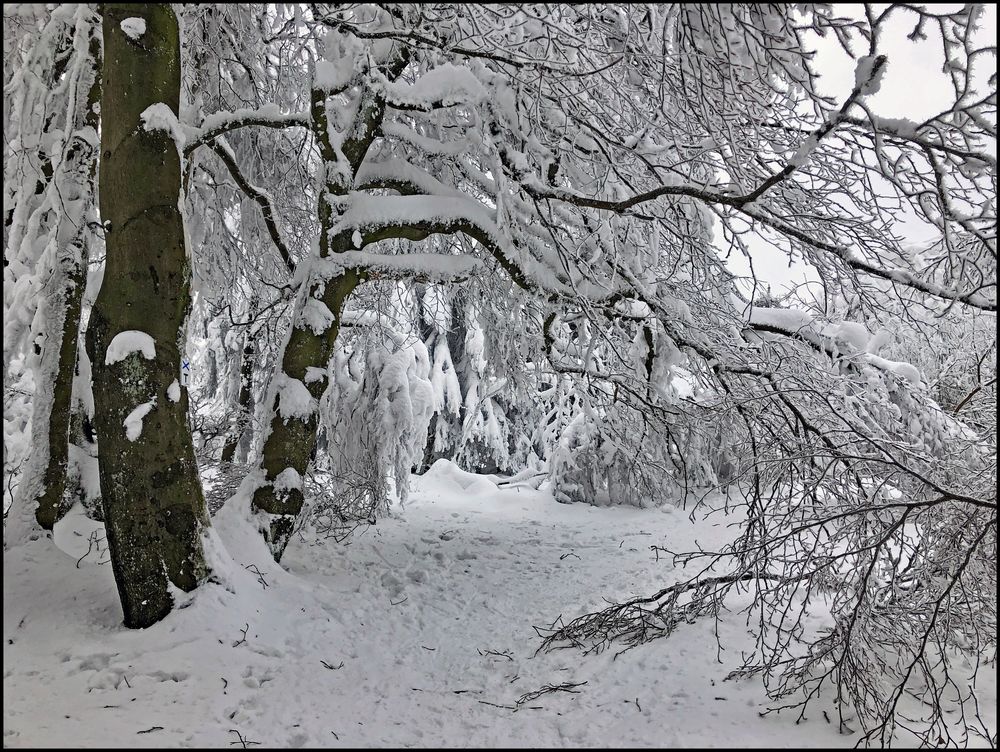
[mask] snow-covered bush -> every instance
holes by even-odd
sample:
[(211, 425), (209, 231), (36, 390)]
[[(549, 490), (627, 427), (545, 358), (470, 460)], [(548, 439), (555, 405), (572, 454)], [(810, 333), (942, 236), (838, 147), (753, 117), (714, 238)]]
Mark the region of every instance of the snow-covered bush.
[(526, 361), (531, 349), (531, 334), (524, 329), (530, 316), (516, 299), (504, 301), (491, 290), (470, 291), (460, 287), (428, 286), (422, 291), (418, 326), (423, 340), (432, 356), (431, 382), (434, 394), (434, 406), (424, 466), (428, 467), (438, 458), (448, 458), (469, 471), (487, 473), (514, 473), (524, 468), (540, 448), (533, 435), (541, 405), (532, 363)]
[[(363, 342), (356, 347), (339, 349), (329, 369), (330, 386), (320, 403), (321, 423), (329, 453), (321, 469), (330, 479), (331, 488), (326, 489), (327, 501), (337, 507), (341, 516), (352, 519), (365, 519), (388, 512), (394, 494), (403, 505), (406, 501), (411, 471), (422, 459), (433, 408), (433, 392), (430, 379), (430, 363), (425, 346), (418, 340), (388, 333), (381, 342)], [(314, 514), (322, 510), (324, 501), (312, 499)]]

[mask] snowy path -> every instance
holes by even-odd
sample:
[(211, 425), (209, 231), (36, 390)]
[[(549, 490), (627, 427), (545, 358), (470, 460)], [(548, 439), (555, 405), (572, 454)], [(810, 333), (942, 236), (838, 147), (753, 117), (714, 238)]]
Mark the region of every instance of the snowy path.
[[(854, 738), (837, 734), (816, 709), (801, 726), (788, 716), (759, 718), (766, 701), (758, 683), (721, 681), (749, 643), (739, 617), (721, 625), (724, 664), (718, 664), (713, 622), (684, 626), (675, 636), (614, 657), (564, 650), (532, 657), (539, 641), (532, 627), (597, 608), (602, 599), (648, 593), (677, 575), (666, 561), (654, 562), (650, 544), (689, 546), (696, 529), (700, 540), (722, 537), (725, 528), (690, 524), (683, 512), (558, 505), (547, 493), (523, 489), (498, 490), (491, 482), (443, 465), (418, 480), (406, 510), (368, 530), (349, 545), (294, 543), (286, 555), (287, 574), (269, 564), (259, 542), (221, 516), (217, 526), (238, 563), (260, 567), (267, 589), (249, 569), (224, 573), (232, 591), (211, 585), (160, 624), (142, 632), (123, 630), (109, 565), (100, 566), (92, 553), (76, 568), (94, 524), (77, 515), (59, 527), (56, 540), (69, 556), (43, 541), (4, 557), (4, 745), (229, 746), (238, 737), (270, 746), (852, 746)], [(507, 707), (528, 691), (563, 682), (581, 683), (577, 693), (546, 694), (515, 712)]]

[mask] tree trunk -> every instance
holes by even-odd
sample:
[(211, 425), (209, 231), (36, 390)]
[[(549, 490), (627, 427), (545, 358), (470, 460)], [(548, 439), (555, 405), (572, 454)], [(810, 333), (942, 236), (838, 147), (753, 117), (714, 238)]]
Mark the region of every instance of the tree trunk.
[(252, 334), (248, 329), (245, 333), (245, 337), (240, 368), (240, 382), (236, 418), (224, 445), (221, 457), (222, 462), (232, 462), (243, 437), (252, 421), (253, 409), (253, 392), (252, 388), (253, 374), (254, 346)]
[(50, 193), (50, 215), (56, 217), (49, 241), (53, 251), (46, 251), (48, 275), (32, 326), (37, 364), (35, 378), (38, 386), (32, 400), (31, 452), (14, 501), (16, 520), (8, 534), (9, 544), (40, 534), (39, 528), (50, 531), (69, 508), (65, 498), (67, 479), (69, 428), (81, 309), (87, 273), (87, 247), (94, 241), (88, 224), (94, 217), (98, 114), (95, 108), (101, 95), (97, 64), (100, 56), (99, 31), (86, 19), (79, 16), (73, 33), (65, 38), (88, 41), (88, 52), (63, 58), (58, 70), (70, 72), (71, 80), (65, 84), (69, 94), (63, 109), (54, 102), (46, 122), (46, 129), (62, 126), (68, 135), (58, 166), (48, 172), (49, 181), (39, 184), (36, 192)]
[[(148, 627), (172, 610), (171, 584), (185, 591), (193, 590), (207, 574), (200, 531), (209, 524), (187, 421), (188, 393), (179, 387), (180, 349), (190, 302), (183, 219), (180, 209), (181, 169), (179, 153), (169, 133), (145, 130), (139, 116), (150, 105), (163, 102), (176, 114), (180, 95), (180, 56), (178, 23), (169, 4), (104, 5), (104, 50), (100, 184), (100, 207), (106, 235), (107, 258), (104, 280), (89, 323), (87, 337), (94, 375), (95, 422), (98, 436), (103, 509), (112, 564), (127, 627)], [(115, 336), (128, 331), (144, 332), (154, 339), (155, 355), (150, 359), (138, 350), (107, 364), (107, 351)], [(124, 426), (126, 417), (145, 402), (153, 405), (143, 419), (138, 437)], [(144, 20), (145, 32), (132, 40), (120, 27), (126, 17)]]
[[(73, 236), (66, 243), (57, 236), (61, 251), (60, 265), (65, 271), (65, 283), (59, 294), (62, 299), (62, 324), (61, 339), (53, 339), (49, 346), (59, 348), (59, 353), (48, 426), (48, 459), (44, 477), (44, 493), (39, 497), (36, 518), (43, 529), (51, 530), (68, 509), (64, 501), (67, 480), (70, 420), (72, 407), (72, 394), (76, 367), (81, 310), (87, 278), (88, 248), (92, 239), (90, 229), (77, 218), (71, 230)], [(85, 76), (91, 80), (87, 99), (79, 104), (77, 120), (86, 131), (87, 137), (77, 135), (66, 154), (66, 163), (74, 174), (63, 186), (63, 201), (67, 203), (77, 202), (86, 209), (79, 216), (88, 221), (94, 198), (94, 183), (98, 155), (95, 140), (98, 132), (101, 88), (97, 67), (100, 56), (100, 43), (95, 32), (90, 45), (92, 70)], [(82, 76), (78, 86), (85, 81)]]
[[(358, 283), (357, 274), (347, 272), (327, 282), (323, 296), (316, 295), (335, 317), (332, 325), (320, 334), (316, 334), (297, 316), (294, 321), (289, 341), (283, 353), (281, 371), (276, 376), (277, 383), (270, 389), (271, 411), (270, 429), (263, 447), (261, 460), (265, 475), (265, 484), (255, 490), (252, 508), (268, 515), (267, 526), (261, 530), (276, 561), (280, 559), (293, 531), (296, 519), (303, 506), (304, 498), (301, 480), (305, 473), (317, 438), (318, 417), (315, 407), (327, 386), (326, 377), (311, 381), (307, 380), (307, 368), (325, 366), (332, 355), (339, 331), (339, 320), (345, 301)], [(304, 386), (312, 399), (312, 408), (304, 413), (293, 415), (283, 414), (282, 398), (298, 386), (295, 381)], [(289, 468), (295, 472), (293, 484), (283, 483), (276, 487), (273, 482)], [(307, 283), (304, 288), (311, 296), (322, 284)], [(296, 312), (302, 309), (297, 303)]]
[[(318, 401), (328, 386), (325, 377), (309, 381), (307, 369), (325, 369), (334, 351), (344, 304), (363, 278), (356, 270), (347, 269), (327, 280), (321, 275), (311, 273), (302, 284), (295, 306), (290, 335), (281, 357), (281, 368), (270, 386), (267, 407), (270, 422), (262, 450), (261, 463), (265, 482), (255, 490), (251, 505), (254, 511), (265, 516), (261, 531), (276, 561), (280, 560), (304, 502), (302, 480), (317, 439), (318, 416), (316, 412)], [(348, 136), (335, 149), (330, 139), (327, 117), (327, 93), (317, 88), (312, 92), (311, 125), (324, 165), (318, 187), (318, 216), (320, 228), (317, 251), (320, 259), (331, 259), (354, 247), (351, 232), (334, 233), (333, 229), (339, 217), (333, 206), (334, 200), (349, 193), (355, 175), (378, 132), (385, 110), (385, 99), (376, 91), (362, 91)], [(316, 332), (302, 315), (307, 302), (311, 307), (321, 303), (329, 315), (329, 323), (324, 330)], [(405, 69), (408, 58), (404, 53), (386, 66), (385, 76), (392, 81)], [(311, 396), (311, 404), (301, 411), (291, 410), (283, 402), (298, 404), (304, 390)]]

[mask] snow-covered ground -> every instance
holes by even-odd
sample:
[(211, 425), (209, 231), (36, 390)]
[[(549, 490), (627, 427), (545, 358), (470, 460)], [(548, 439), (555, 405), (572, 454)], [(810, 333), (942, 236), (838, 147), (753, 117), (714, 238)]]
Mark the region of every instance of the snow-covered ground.
[[(110, 567), (97, 549), (82, 557), (104, 530), (75, 511), (56, 528), (56, 543), (37, 541), (4, 556), (4, 746), (241, 746), (240, 740), (268, 746), (853, 746), (857, 737), (840, 735), (817, 708), (796, 726), (794, 714), (759, 716), (768, 703), (758, 682), (723, 680), (749, 645), (744, 618), (732, 614), (717, 626), (724, 651), (718, 652), (714, 620), (681, 627), (674, 636), (622, 653), (585, 656), (573, 649), (534, 655), (540, 641), (533, 628), (596, 609), (609, 599), (649, 593), (680, 575), (663, 557), (656, 561), (650, 544), (690, 549), (694, 539), (711, 546), (731, 534), (723, 520), (693, 523), (676, 507), (648, 510), (556, 504), (548, 493), (523, 487), (498, 489), (494, 483), (442, 462), (414, 481), (408, 506), (345, 544), (294, 541), (280, 570), (237, 512), (226, 507), (214, 522), (237, 566), (216, 565), (224, 583), (206, 585), (167, 618), (148, 630), (125, 630)], [(549, 693), (517, 704), (523, 695), (546, 685), (579, 683), (574, 692)], [(980, 700), (996, 705), (993, 683)]]

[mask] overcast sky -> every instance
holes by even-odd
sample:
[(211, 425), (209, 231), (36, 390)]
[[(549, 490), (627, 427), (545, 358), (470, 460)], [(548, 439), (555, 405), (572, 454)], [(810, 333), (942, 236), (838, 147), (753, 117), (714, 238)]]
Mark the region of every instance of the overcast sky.
[[(910, 41), (907, 37), (917, 23), (915, 13), (896, 11), (883, 36), (881, 52), (888, 56), (888, 64), (880, 90), (865, 101), (876, 115), (920, 121), (938, 113), (950, 104), (953, 93), (948, 77), (942, 70), (944, 56), (939, 34), (929, 25), (925, 26), (926, 40)], [(819, 88), (821, 94), (834, 96), (842, 103), (854, 86), (855, 62), (840, 47), (830, 34), (824, 39), (816, 38), (815, 69), (822, 72)], [(789, 265), (788, 256), (763, 241), (756, 241), (753, 247), (753, 265), (758, 279), (767, 281), (775, 293), (815, 276), (802, 264)], [(987, 6), (983, 15), (980, 32), (983, 43), (996, 45), (996, 6)], [(858, 4), (834, 4), (840, 15), (864, 18), (863, 6)], [(729, 261), (729, 267), (738, 274), (749, 275), (749, 265), (745, 257), (733, 255)], [(929, 239), (926, 226), (912, 225), (913, 242)], [(995, 56), (988, 71), (983, 64), (977, 72), (984, 79), (997, 71)], [(949, 6), (934, 4), (935, 13), (942, 13)], [(860, 48), (855, 51), (859, 56), (867, 50)], [(962, 4), (949, 4), (957, 10)]]

